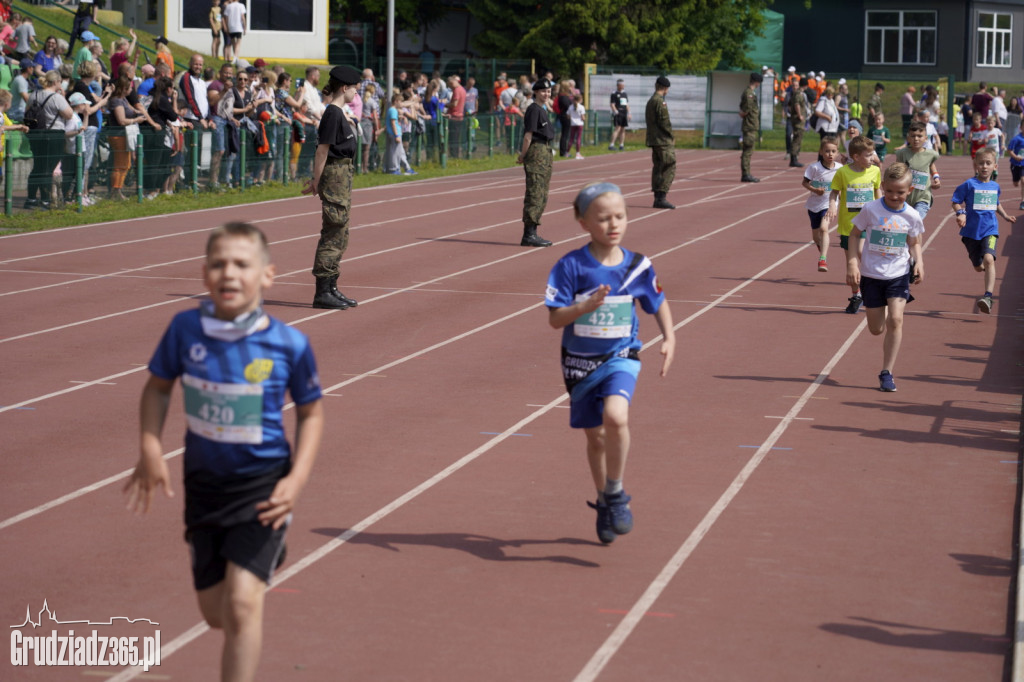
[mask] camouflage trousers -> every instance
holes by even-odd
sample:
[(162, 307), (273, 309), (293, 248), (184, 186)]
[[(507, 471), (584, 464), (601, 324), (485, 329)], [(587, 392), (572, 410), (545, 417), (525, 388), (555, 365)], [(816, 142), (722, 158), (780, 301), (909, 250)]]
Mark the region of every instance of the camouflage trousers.
[(525, 225), (540, 225), (542, 216), (548, 200), (549, 185), (553, 166), (551, 147), (547, 144), (535, 141), (528, 149), (525, 155), (523, 164), (525, 169), (526, 183), (523, 212), (523, 221)]
[(804, 134), (803, 122), (798, 123), (794, 122), (790, 148), (791, 158), (791, 162), (795, 162), (801, 150), (802, 139)]
[(319, 279), (339, 275), (339, 263), (347, 248), (349, 235), (349, 220), (353, 173), (353, 161), (349, 159), (328, 159), (321, 176), (318, 191), (322, 201), (322, 224), (320, 240), (317, 245), (312, 274)]
[(652, 146), (652, 191), (656, 193), (668, 193), (674, 180), (676, 165), (674, 146)]
[(757, 131), (743, 131), (741, 146), (742, 151), (741, 158), (741, 169), (743, 177), (751, 175), (750, 166), (751, 157), (757, 138)]

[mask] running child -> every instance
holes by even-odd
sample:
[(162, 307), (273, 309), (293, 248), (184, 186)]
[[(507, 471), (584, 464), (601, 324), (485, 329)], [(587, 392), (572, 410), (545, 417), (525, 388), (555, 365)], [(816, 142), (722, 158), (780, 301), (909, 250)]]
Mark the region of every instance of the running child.
[(927, 125), (919, 121), (914, 121), (908, 126), (907, 146), (896, 150), (896, 160), (907, 165), (911, 168), (912, 188), (908, 202), (917, 212), (923, 222), (933, 203), (932, 191), (941, 188), (940, 176), (936, 163), (940, 156), (939, 151), (925, 148)]
[(974, 158), (975, 177), (967, 180), (955, 189), (952, 196), (952, 206), (961, 237), (975, 270), (984, 273), (985, 294), (976, 301), (978, 311), (989, 314), (993, 305), (993, 293), (996, 277), (996, 247), (999, 234), (996, 214), (1010, 223), (1015, 223), (1016, 217), (1006, 213), (999, 201), (1001, 189), (993, 179), (996, 162), (995, 152), (987, 148), (978, 151)]
[(985, 124), (981, 113), (976, 111), (972, 114), (972, 125), (968, 134), (972, 159), (974, 158), (978, 150), (986, 147), (988, 128)]
[(649, 314), (654, 315), (663, 336), (661, 376), (665, 377), (674, 357), (675, 339), (671, 310), (648, 258), (620, 247), (628, 224), (624, 199), (618, 186), (605, 182), (585, 186), (574, 199), (574, 215), (592, 241), (560, 258), (550, 273), (545, 296), (551, 327), (562, 330), (562, 369), (566, 387), (571, 396), (570, 427), (585, 429), (589, 465), (597, 493), (597, 502), (587, 504), (597, 512), (596, 531), (601, 542), (607, 544), (634, 527), (629, 495), (623, 490), (623, 476), (630, 443), (628, 412), (640, 368), (637, 303)]
[(880, 161), (884, 161), (887, 151), (886, 145), (891, 142), (890, 131), (885, 125), (885, 118), (883, 113), (878, 113), (875, 118), (876, 122), (874, 126), (868, 131), (868, 136), (874, 143), (875, 147), (875, 151)]
[(1011, 159), (1010, 164), (1011, 175), (1014, 187), (1020, 187), (1020, 199), (1019, 210), (1024, 210), (1024, 185), (1021, 181), (1022, 170), (1024, 170), (1024, 134), (1020, 130), (1017, 135), (1013, 137), (1007, 145), (1007, 153)]
[[(838, 170), (832, 180), (828, 211), (825, 217), (825, 223), (830, 224), (838, 218), (838, 226), (837, 231), (840, 237), (840, 246), (849, 253), (850, 243), (849, 236), (851, 232), (853, 218), (868, 204), (881, 196), (880, 187), (880, 169), (871, 162), (877, 158), (872, 141), (863, 135), (859, 135), (851, 140), (849, 147), (849, 163)], [(858, 282), (850, 282), (849, 276), (846, 280), (851, 287), (852, 295), (846, 308), (847, 314), (857, 314), (863, 301)]]
[[(262, 612), (266, 587), (284, 557), (284, 538), (297, 500), (309, 476), (320, 442), (323, 423), (321, 392), (315, 361), (308, 339), (302, 333), (263, 313), (262, 292), (271, 285), (276, 271), (270, 263), (265, 235), (248, 223), (230, 223), (210, 233), (202, 275), (211, 297), (197, 308), (176, 314), (148, 365), (151, 373), (140, 400), (141, 453), (135, 470), (125, 487), (129, 510), (146, 514), (158, 487), (173, 498), (161, 435), (174, 383), (181, 377), (187, 425), (183, 462), (184, 466), (186, 540), (191, 550), (193, 581), (201, 611), (209, 627), (225, 630), (220, 676), (228, 680), (251, 680), (255, 676), (261, 648)], [(282, 416), (286, 390), (296, 405), (297, 422), (294, 452), (286, 439)]]
[(841, 165), (836, 160), (839, 154), (837, 136), (827, 135), (821, 139), (819, 150), (818, 161), (812, 164), (805, 170), (802, 186), (811, 193), (805, 204), (810, 221), (813, 240), (819, 251), (818, 272), (827, 272), (827, 252), (829, 245), (828, 223), (824, 219), (828, 210), (829, 200), (828, 195), (834, 175)]
[[(886, 169), (882, 186), (883, 197), (867, 203), (854, 218), (847, 255), (847, 282), (852, 286), (861, 286), (869, 330), (872, 335), (885, 335), (883, 342), (883, 365), (879, 377), (879, 391), (892, 392), (897, 391), (892, 372), (902, 340), (904, 307), (912, 298), (909, 290), (911, 282), (922, 283), (924, 276), (920, 238), (924, 231), (923, 223), (915, 210), (905, 203), (912, 186), (911, 170), (907, 165), (897, 162)], [(863, 235), (865, 242), (862, 254), (860, 240)]]
[(988, 128), (985, 139), (985, 147), (996, 152), (996, 167), (992, 175), (992, 180), (998, 179), (998, 162), (1002, 157), (1005, 142), (1003, 132), (998, 126), (996, 117), (992, 115), (985, 121)]

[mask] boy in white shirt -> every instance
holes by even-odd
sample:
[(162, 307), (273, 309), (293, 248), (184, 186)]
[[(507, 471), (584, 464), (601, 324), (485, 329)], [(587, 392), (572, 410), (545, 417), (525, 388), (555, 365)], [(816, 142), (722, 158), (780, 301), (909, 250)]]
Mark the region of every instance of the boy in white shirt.
[[(923, 282), (924, 274), (920, 238), (924, 231), (923, 223), (918, 213), (906, 203), (912, 184), (912, 173), (907, 165), (897, 162), (885, 169), (882, 181), (882, 197), (869, 203), (854, 217), (847, 254), (847, 282), (852, 286), (859, 285), (863, 296), (869, 330), (872, 335), (885, 335), (883, 343), (883, 367), (879, 377), (879, 390), (887, 392), (897, 391), (892, 372), (902, 339), (903, 313), (906, 304), (911, 300), (910, 284)], [(860, 240), (863, 235), (866, 241), (862, 255)]]

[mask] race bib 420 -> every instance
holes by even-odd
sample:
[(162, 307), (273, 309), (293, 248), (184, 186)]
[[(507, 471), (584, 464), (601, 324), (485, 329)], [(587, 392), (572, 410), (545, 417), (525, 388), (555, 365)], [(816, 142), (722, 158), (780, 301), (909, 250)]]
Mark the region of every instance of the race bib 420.
[(216, 442), (257, 444), (262, 442), (263, 387), (258, 384), (239, 384), (214, 382), (183, 374), (182, 379), (188, 428), (195, 434)]

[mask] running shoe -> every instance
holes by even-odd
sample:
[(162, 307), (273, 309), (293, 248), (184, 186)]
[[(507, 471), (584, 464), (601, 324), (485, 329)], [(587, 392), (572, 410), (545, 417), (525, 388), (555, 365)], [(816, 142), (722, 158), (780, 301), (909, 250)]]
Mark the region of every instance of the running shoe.
[(1024, 211), (1024, 201), (1021, 201), (1019, 205), (1019, 210), (1020, 210)]
[(851, 314), (856, 314), (859, 310), (863, 300), (861, 295), (859, 294), (849, 298), (849, 303), (845, 310), (846, 313)]
[(394, 170), (396, 171), (392, 171), (388, 174), (395, 175), (402, 175), (402, 172), (399, 170)]
[(605, 494), (605, 502), (608, 507), (612, 531), (619, 535), (623, 535), (629, 533), (633, 527), (633, 517), (629, 505), (632, 498), (623, 491), (615, 494)]
[(823, 259), (819, 259), (817, 269), (820, 272), (828, 272), (827, 260)]
[(888, 370), (883, 370), (879, 375), (879, 390), (885, 392), (896, 392), (897, 390), (893, 377)]
[(616, 534), (612, 528), (612, 524), (610, 512), (608, 505), (599, 500), (595, 503), (587, 502), (587, 505), (597, 511), (596, 529), (599, 540), (605, 544), (609, 544), (615, 540)]
[(415, 170), (410, 167), (409, 169), (405, 171), (405, 175), (418, 175), (418, 174)]
[(991, 297), (983, 296), (977, 300), (976, 304), (979, 311), (986, 314), (990, 313), (993, 305), (993, 301)]
[[(577, 152), (575, 156), (575, 159), (580, 160), (584, 159), (584, 157), (581, 153)], [(1022, 208), (1024, 208), (1024, 202), (1022, 202)]]

